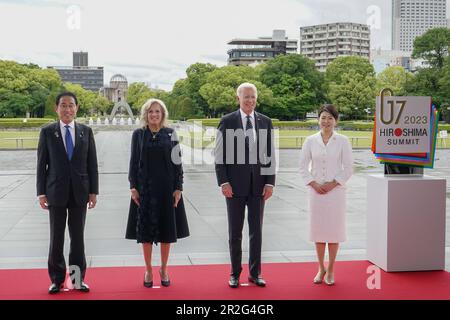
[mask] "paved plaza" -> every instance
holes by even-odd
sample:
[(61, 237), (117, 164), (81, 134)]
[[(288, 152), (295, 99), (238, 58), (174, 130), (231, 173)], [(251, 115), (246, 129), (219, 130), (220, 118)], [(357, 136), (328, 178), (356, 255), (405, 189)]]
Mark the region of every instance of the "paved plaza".
[[(140, 246), (134, 241), (124, 239), (130, 197), (127, 176), (130, 151), (131, 131), (99, 131), (96, 135), (100, 177), (100, 191), (97, 207), (88, 212), (86, 224), (86, 252), (89, 266), (144, 266)], [(49, 238), (48, 213), (39, 207), (35, 194), (36, 150), (0, 151), (0, 269), (21, 268), (47, 268), (47, 258)], [(226, 209), (224, 199), (217, 185), (209, 151), (202, 154), (183, 147), (185, 176), (184, 195), (191, 236), (181, 240), (172, 247), (170, 263), (179, 265), (229, 263)], [(263, 232), (263, 263), (315, 261), (314, 245), (308, 241), (308, 221), (306, 191), (298, 172), (300, 150), (280, 150), (279, 170), (274, 195), (266, 205)], [(378, 164), (370, 150), (358, 150), (354, 152), (355, 164), (355, 173), (348, 184), (348, 209), (347, 220), (348, 240), (342, 245), (337, 260), (366, 260), (366, 175), (382, 172), (382, 166)], [(450, 150), (438, 150), (435, 170), (425, 170), (427, 175), (450, 178)], [(450, 271), (450, 186), (447, 185), (446, 271)], [(248, 260), (248, 247), (247, 226), (244, 228), (244, 261)], [(160, 262), (158, 248), (154, 253), (155, 266)], [(66, 253), (68, 253), (68, 235), (66, 235)], [(202, 159), (206, 162), (200, 165)]]

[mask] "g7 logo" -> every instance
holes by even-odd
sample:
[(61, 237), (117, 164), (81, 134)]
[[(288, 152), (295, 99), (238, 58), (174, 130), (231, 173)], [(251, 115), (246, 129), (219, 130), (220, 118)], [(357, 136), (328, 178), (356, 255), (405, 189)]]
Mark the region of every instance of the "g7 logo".
[(380, 94), (381, 107), (380, 108), (380, 120), (383, 124), (387, 125), (391, 124), (394, 120), (394, 108), (395, 104), (400, 104), (400, 109), (397, 115), (395, 122), (395, 124), (398, 124), (401, 118), (401, 116), (403, 112), (406, 105), (406, 101), (402, 100), (401, 101), (397, 101), (391, 100), (386, 102), (390, 105), (390, 115), (389, 120), (385, 119), (384, 101), (385, 93), (389, 92), (392, 97), (393, 93), (391, 89), (386, 88), (381, 91)]
[(401, 118), (401, 116), (403, 112), (406, 105), (406, 101), (387, 101), (387, 102), (390, 106), (390, 115), (389, 120), (387, 120), (383, 117), (385, 117), (384, 107), (384, 102), (385, 101), (381, 100), (380, 119), (383, 124), (387, 125), (391, 124), (394, 120), (394, 106), (395, 104), (400, 105), (400, 109), (395, 120), (395, 124), (398, 124)]

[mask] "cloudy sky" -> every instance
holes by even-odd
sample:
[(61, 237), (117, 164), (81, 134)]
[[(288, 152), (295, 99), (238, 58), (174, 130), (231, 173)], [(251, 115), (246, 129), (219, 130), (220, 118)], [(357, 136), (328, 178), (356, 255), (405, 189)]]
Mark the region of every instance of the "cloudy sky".
[(234, 38), (270, 36), (273, 29), (285, 29), (289, 37), (298, 39), (300, 26), (345, 21), (370, 24), (372, 28), (371, 43), (372, 48), (390, 49), (391, 9), (391, 0), (144, 0), (0, 0), (0, 58), (26, 63), (33, 62), (43, 67), (72, 65), (72, 51), (88, 51), (90, 66), (105, 66), (105, 83), (116, 73), (124, 74), (130, 82), (142, 81), (169, 91), (175, 81), (185, 76), (185, 69), (194, 62), (209, 62), (219, 66), (226, 65), (228, 48), (227, 42)]

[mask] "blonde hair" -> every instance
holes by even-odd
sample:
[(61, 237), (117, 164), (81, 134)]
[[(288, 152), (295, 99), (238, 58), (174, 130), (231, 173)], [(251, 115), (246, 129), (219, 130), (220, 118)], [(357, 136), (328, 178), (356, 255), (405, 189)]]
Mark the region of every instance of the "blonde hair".
[(148, 99), (144, 104), (141, 109), (140, 122), (142, 128), (144, 128), (148, 127), (148, 112), (151, 107), (155, 104), (157, 104), (161, 107), (162, 115), (161, 123), (161, 127), (167, 127), (168, 125), (168, 120), (169, 114), (166, 106), (163, 101), (162, 101), (158, 99)]

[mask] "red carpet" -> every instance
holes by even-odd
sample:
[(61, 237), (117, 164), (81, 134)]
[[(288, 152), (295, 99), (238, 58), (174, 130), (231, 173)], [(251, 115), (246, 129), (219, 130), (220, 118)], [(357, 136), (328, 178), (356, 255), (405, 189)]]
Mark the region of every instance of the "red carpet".
[[(262, 270), (267, 284), (267, 288), (260, 288), (253, 285), (232, 289), (227, 286), (229, 265), (171, 266), (169, 270), (173, 286), (149, 289), (142, 286), (144, 267), (89, 268), (85, 281), (91, 286), (91, 292), (86, 294), (73, 291), (63, 292), (56, 295), (46, 294), (49, 283), (47, 270), (38, 269), (16, 270), (0, 270), (0, 300), (22, 299), (27, 300), (67, 300), (76, 299), (99, 300), (122, 299), (183, 300), (266, 300), (355, 299), (362, 300), (385, 299), (443, 299), (450, 300), (450, 273), (444, 271), (426, 272), (386, 273), (381, 270), (381, 289), (368, 290), (367, 281), (371, 274), (367, 274), (367, 268), (372, 265), (366, 261), (354, 261), (350, 262), (337, 262), (335, 273), (336, 286), (329, 287), (324, 284), (315, 286), (312, 282), (318, 267), (315, 263), (284, 263), (264, 264)], [(159, 276), (157, 266), (154, 270), (154, 284), (159, 286)], [(244, 266), (241, 282), (246, 283), (248, 266)]]

